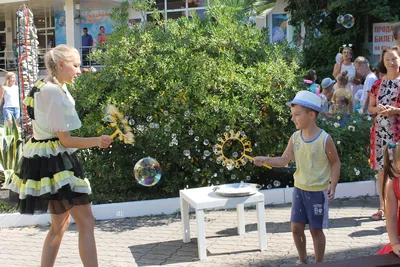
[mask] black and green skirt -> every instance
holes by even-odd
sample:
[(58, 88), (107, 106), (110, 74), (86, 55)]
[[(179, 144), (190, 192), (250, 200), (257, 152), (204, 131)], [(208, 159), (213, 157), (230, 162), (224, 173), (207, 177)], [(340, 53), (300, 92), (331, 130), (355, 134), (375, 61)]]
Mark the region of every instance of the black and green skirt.
[(42, 140), (36, 140), (32, 137), (25, 145), (23, 151), (23, 156), (20, 163), (18, 171), (14, 174), (9, 189), (19, 194), (19, 211), (23, 214), (40, 214), (49, 212), (53, 214), (61, 214), (67, 211), (76, 205), (85, 205), (91, 202), (89, 195), (91, 190), (89, 181), (85, 178), (82, 166), (78, 160), (76, 153), (76, 149), (65, 148), (57, 138)]

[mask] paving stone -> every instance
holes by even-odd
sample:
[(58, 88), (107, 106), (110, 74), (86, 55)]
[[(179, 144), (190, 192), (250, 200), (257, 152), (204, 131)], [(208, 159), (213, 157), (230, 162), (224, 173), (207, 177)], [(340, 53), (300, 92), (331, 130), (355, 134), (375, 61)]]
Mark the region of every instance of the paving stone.
[[(290, 225), (290, 205), (279, 205), (275, 206), (266, 206), (265, 211), (268, 247), (266, 251), (259, 251), (258, 242), (256, 209), (245, 209), (246, 233), (241, 236), (237, 235), (237, 215), (235, 210), (207, 211), (206, 216), (206, 241), (208, 256), (207, 260), (199, 261), (198, 257), (196, 225), (195, 215), (190, 221), (191, 233), (191, 242), (185, 244), (182, 240), (182, 227), (179, 216), (175, 215), (150, 216), (134, 218), (100, 221), (96, 221), (95, 232), (100, 266), (109, 267), (163, 266), (174, 267), (230, 267), (243, 266), (247, 267), (272, 266), (276, 267), (293, 266), (297, 259), (297, 252), (293, 242)], [(330, 261), (372, 255), (380, 248), (389, 242), (386, 230), (385, 221), (372, 221), (369, 216), (377, 210), (378, 198), (374, 197), (343, 200), (335, 200), (330, 202), (330, 212), (329, 229), (324, 230), (327, 240), (325, 260)], [(0, 229), (0, 258), (1, 266), (39, 266), (42, 243), (48, 231), (48, 226)], [(83, 266), (80, 260), (78, 250), (78, 232), (75, 224), (72, 224), (65, 234), (60, 249), (55, 266), (70, 266), (79, 267)], [(306, 232), (307, 248), (308, 255), (312, 258), (314, 253), (311, 235), (307, 228)]]

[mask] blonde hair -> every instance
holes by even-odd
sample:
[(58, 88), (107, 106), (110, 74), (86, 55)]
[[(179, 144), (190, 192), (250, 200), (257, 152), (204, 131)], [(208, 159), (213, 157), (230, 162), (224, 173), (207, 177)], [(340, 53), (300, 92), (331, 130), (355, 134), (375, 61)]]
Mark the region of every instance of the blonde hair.
[(345, 87), (348, 82), (348, 74), (347, 76), (348, 72), (345, 70), (340, 73), (339, 74), (336, 78), (336, 79), (338, 83), (338, 87)]
[(365, 66), (369, 68), (369, 62), (365, 57), (361, 56), (360, 56), (355, 59), (354, 64), (364, 65)]
[(62, 86), (58, 80), (57, 77), (59, 74), (57, 68), (57, 63), (60, 61), (68, 62), (72, 60), (71, 58), (76, 52), (79, 56), (79, 54), (78, 50), (71, 46), (67, 45), (59, 45), (57, 46), (46, 53), (44, 59), (46, 68), (48, 72), (47, 80), (56, 84), (60, 86), (61, 87)]
[(11, 77), (16, 77), (16, 75), (12, 72), (7, 72), (5, 76), (4, 86), (10, 86), (9, 83), (9, 79), (10, 81)]

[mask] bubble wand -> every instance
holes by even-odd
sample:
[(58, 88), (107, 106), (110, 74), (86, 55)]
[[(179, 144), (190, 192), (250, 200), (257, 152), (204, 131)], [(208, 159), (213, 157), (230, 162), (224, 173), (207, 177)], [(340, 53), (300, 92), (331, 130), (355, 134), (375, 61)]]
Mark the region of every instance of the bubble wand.
[[(214, 153), (219, 156), (216, 161), (221, 161), (223, 166), (226, 166), (230, 171), (235, 167), (239, 169), (240, 165), (244, 166), (248, 160), (254, 161), (254, 158), (246, 154), (246, 152), (252, 152), (251, 143), (250, 141), (246, 141), (246, 136), (240, 137), (240, 132), (235, 133), (232, 129), (228, 135), (228, 131), (223, 134), (225, 138), (219, 137), (218, 140), (220, 143), (215, 145)], [(236, 159), (232, 159), (227, 157), (223, 152), (224, 147), (228, 141), (239, 141), (242, 147), (242, 153), (240, 157)], [(265, 167), (271, 169), (271, 166), (267, 164), (261, 164)]]
[[(107, 115), (105, 119), (102, 119), (109, 122), (111, 127), (115, 127), (116, 128), (114, 132), (114, 133), (109, 137), (113, 139), (117, 137), (126, 144), (130, 144), (134, 143), (134, 136), (132, 132), (132, 128), (129, 126), (128, 122), (124, 117), (122, 113), (115, 107), (115, 106), (111, 105), (107, 107)], [(121, 130), (118, 124), (118, 123), (122, 124), (123, 128), (123, 130)]]

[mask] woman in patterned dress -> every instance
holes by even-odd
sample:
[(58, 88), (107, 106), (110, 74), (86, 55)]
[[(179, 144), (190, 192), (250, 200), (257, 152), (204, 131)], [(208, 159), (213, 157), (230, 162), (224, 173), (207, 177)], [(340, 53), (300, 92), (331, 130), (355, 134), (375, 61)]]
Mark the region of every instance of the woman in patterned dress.
[(384, 216), (384, 200), (381, 193), (384, 186), (383, 183), (383, 157), (384, 147), (390, 143), (395, 143), (399, 140), (400, 134), (400, 121), (399, 117), (400, 111), (399, 91), (400, 83), (400, 50), (396, 47), (392, 47), (385, 51), (380, 63), (383, 68), (382, 72), (386, 72), (385, 76), (375, 82), (371, 88), (369, 94), (370, 98), (368, 111), (372, 114), (376, 115), (371, 129), (370, 144), (370, 163), (371, 169), (378, 170), (378, 190), (380, 197), (380, 206), (377, 212), (372, 215), (372, 219), (379, 220)]
[(91, 193), (90, 183), (84, 176), (82, 167), (77, 158), (76, 152), (77, 148), (87, 148), (94, 147), (107, 148), (113, 140), (108, 136), (104, 136), (87, 138), (70, 136), (69, 132), (81, 127), (81, 122), (75, 109), (75, 103), (65, 84), (73, 84), (80, 73), (80, 55), (75, 48), (65, 45), (60, 45), (46, 53), (45, 60), (48, 76), (44, 81), (38, 81), (24, 101), (31, 119), (33, 128), (33, 137), (25, 144), (19, 171), (14, 175), (9, 188), (19, 194), (19, 211), (23, 214), (37, 214), (51, 212), (51, 225), (43, 246), (40, 267), (54, 266), (63, 235), (68, 227), (71, 214), (79, 229), (79, 253), (84, 266), (98, 267), (97, 254), (94, 233), (94, 218), (91, 210), (89, 193)]

